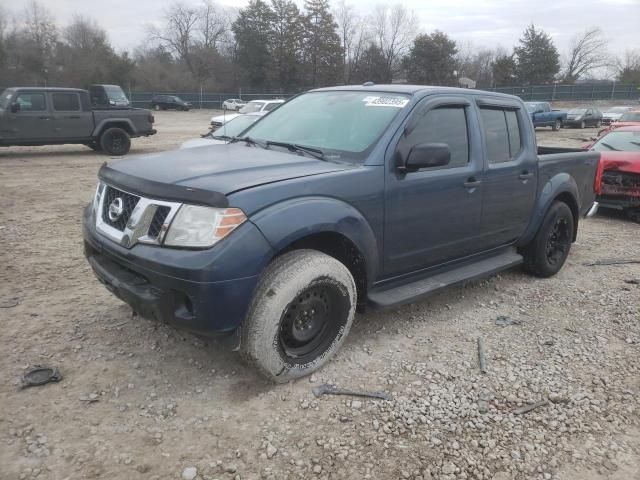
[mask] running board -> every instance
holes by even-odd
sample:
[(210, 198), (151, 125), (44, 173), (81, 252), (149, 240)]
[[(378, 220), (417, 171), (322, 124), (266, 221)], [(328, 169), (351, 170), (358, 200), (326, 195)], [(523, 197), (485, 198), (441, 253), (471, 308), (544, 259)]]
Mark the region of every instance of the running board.
[(390, 287), (371, 290), (368, 295), (368, 304), (375, 309), (382, 309), (394, 307), (409, 303), (417, 299), (434, 293), (440, 289), (491, 275), (498, 272), (518, 265), (523, 262), (523, 257), (512, 249), (503, 253), (468, 264), (409, 283)]

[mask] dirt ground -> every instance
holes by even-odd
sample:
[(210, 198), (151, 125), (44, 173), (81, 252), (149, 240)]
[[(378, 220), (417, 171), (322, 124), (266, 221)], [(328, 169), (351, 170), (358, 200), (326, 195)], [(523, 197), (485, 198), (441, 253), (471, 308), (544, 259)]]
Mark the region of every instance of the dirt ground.
[[(82, 254), (81, 211), (94, 195), (98, 166), (110, 159), (81, 146), (0, 148), (0, 479), (308, 479), (485, 479), (640, 480), (640, 265), (584, 266), (589, 261), (606, 258), (640, 258), (640, 226), (610, 213), (581, 222), (579, 237), (563, 270), (554, 279), (532, 279), (518, 269), (439, 294), (427, 300), (392, 311), (358, 315), (345, 346), (329, 365), (310, 378), (275, 387), (214, 342), (138, 317), (97, 282)], [(130, 155), (169, 149), (206, 131), (210, 112), (157, 112), (157, 136), (134, 140)], [(313, 398), (311, 386), (329, 381), (342, 387), (388, 391), (393, 401), (333, 396)], [(57, 366), (65, 377), (60, 383), (19, 390), (23, 369), (34, 364)], [(543, 145), (578, 145), (596, 129), (551, 131), (543, 128), (537, 132)], [(476, 342), (482, 336), (487, 354), (487, 374), (479, 373)], [(550, 403), (519, 415), (519, 407), (546, 398)]]

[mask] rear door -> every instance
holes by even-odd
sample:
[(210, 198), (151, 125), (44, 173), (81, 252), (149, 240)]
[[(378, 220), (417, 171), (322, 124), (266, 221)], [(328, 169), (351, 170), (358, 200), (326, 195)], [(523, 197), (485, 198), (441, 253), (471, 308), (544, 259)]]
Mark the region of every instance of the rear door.
[(87, 138), (91, 135), (93, 128), (92, 111), (82, 111), (80, 95), (75, 92), (53, 92), (49, 94), (52, 107), (53, 127), (54, 137), (57, 139), (76, 139)]
[(528, 119), (526, 111), (516, 101), (488, 98), (478, 100), (482, 136), (487, 162), (484, 173), (484, 190), (482, 220), (482, 244), (485, 250), (513, 242), (519, 238), (529, 223), (536, 196), (538, 164), (536, 147), (533, 138), (527, 134)]
[[(477, 252), (479, 248), (477, 240), (480, 234), (480, 227), (483, 189), (482, 178), (483, 161), (479, 129), (473, 105), (464, 97), (447, 97), (427, 98), (415, 108), (396, 144), (392, 143), (388, 161), (385, 200), (384, 267), (385, 275), (397, 275), (437, 265)], [(411, 148), (422, 143), (443, 143), (448, 145), (451, 151), (451, 162), (443, 167), (427, 168), (412, 172), (400, 172), (395, 165), (395, 155), (407, 155)]]
[(20, 105), (18, 112), (12, 113), (10, 106), (7, 112), (6, 137), (19, 141), (29, 141), (50, 140), (53, 136), (52, 120), (48, 108), (47, 98), (45, 92), (19, 92), (12, 102)]

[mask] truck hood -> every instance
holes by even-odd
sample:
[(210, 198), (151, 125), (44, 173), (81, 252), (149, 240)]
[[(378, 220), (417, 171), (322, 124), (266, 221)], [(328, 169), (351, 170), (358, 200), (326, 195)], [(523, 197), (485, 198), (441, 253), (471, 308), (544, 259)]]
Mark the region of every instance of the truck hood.
[(150, 197), (169, 200), (201, 203), (219, 207), (221, 199), (233, 192), (270, 183), (355, 168), (351, 165), (328, 162), (296, 154), (284, 152), (280, 149), (264, 149), (260, 147), (246, 145), (243, 141), (230, 144), (179, 150), (126, 158), (103, 165), (98, 175), (101, 179), (131, 192)]

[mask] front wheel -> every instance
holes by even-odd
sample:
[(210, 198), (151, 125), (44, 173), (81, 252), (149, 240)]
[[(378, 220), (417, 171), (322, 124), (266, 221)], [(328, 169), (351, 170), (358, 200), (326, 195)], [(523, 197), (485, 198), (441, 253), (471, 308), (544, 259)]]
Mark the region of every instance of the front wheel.
[(131, 143), (128, 133), (124, 130), (118, 127), (112, 127), (105, 130), (100, 137), (100, 145), (102, 150), (107, 153), (114, 156), (120, 156), (125, 155), (129, 151)]
[(343, 343), (352, 325), (357, 301), (356, 286), (353, 278), (346, 266), (334, 258), (316, 250), (295, 250), (275, 259), (266, 269), (255, 291), (242, 331), (241, 353), (244, 358), (256, 366), (271, 380), (281, 383), (307, 375), (323, 366), (333, 356)]
[(525, 268), (529, 273), (539, 277), (546, 278), (555, 275), (563, 266), (569, 254), (573, 238), (574, 226), (574, 220), (572, 212), (568, 205), (563, 202), (557, 201), (552, 204), (544, 218), (541, 227), (532, 241), (524, 250)]
[(557, 119), (552, 126), (552, 131), (556, 131), (560, 130), (560, 129), (562, 125), (561, 120)]

